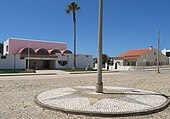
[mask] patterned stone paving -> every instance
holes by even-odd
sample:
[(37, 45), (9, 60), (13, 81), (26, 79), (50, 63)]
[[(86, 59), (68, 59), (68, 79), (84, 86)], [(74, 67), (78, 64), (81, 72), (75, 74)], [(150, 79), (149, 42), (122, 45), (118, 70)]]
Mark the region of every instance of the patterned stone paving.
[(153, 113), (152, 111), (161, 108), (162, 108), (167, 105), (169, 100), (164, 96), (158, 93), (142, 90), (130, 88), (118, 87), (104, 87), (104, 93), (96, 93), (95, 91), (95, 87), (93, 86), (77, 86), (73, 87), (70, 87), (60, 88), (43, 92), (39, 94), (35, 97), (35, 102), (41, 106), (45, 108), (50, 108), (50, 109), (76, 113), (83, 114), (101, 114), (99, 115), (106, 114), (129, 114), (145, 112), (150, 111)]

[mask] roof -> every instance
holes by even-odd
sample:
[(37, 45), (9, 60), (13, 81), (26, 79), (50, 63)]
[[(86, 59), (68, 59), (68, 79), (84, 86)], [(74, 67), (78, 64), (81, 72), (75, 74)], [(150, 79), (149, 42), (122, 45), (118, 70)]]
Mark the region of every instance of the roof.
[(130, 50), (115, 57), (116, 58), (137, 58), (141, 56), (139, 55), (141, 55), (151, 50), (149, 49), (151, 48), (146, 48), (142, 49)]
[(12, 40), (10, 39), (16, 40), (20, 40), (33, 41), (43, 42), (54, 43), (67, 44), (63, 42), (48, 41), (42, 40), (36, 40), (30, 39), (18, 38), (9, 38), (6, 40)]

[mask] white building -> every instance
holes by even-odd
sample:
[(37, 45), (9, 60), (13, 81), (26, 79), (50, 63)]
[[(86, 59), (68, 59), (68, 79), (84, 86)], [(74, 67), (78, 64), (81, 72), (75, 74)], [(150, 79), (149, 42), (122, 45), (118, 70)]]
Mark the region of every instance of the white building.
[(162, 52), (162, 53), (168, 57), (169, 59), (169, 65), (170, 63), (170, 50), (163, 49)]
[[(41, 69), (58, 69), (69, 68), (73, 68), (73, 62), (74, 56), (70, 50), (67, 50), (67, 46), (65, 43), (57, 42), (42, 41), (36, 40), (22, 39), (14, 38), (10, 38), (4, 41), (3, 50), (3, 55), (0, 55), (0, 69), (27, 69), (25, 68), (34, 69), (34, 68)], [(76, 63), (77, 68), (86, 68), (87, 66), (91, 68), (93, 68), (93, 56), (88, 54), (77, 54), (76, 57), (77, 62)]]
[(143, 66), (156, 66), (157, 64), (157, 53), (159, 53), (159, 64), (162, 65), (168, 65), (169, 63), (168, 57), (161, 53), (162, 52), (157, 52), (157, 49), (150, 47), (152, 48), (146, 48), (140, 49), (130, 50), (115, 57), (114, 56), (113, 62), (114, 60), (113, 66), (109, 69), (116, 70), (114, 69), (123, 70), (130, 70), (131, 68)]
[(0, 70), (15, 69), (25, 69), (26, 67), (26, 60), (23, 56), (22, 58), (21, 55), (16, 55), (10, 54), (8, 55), (0, 55)]

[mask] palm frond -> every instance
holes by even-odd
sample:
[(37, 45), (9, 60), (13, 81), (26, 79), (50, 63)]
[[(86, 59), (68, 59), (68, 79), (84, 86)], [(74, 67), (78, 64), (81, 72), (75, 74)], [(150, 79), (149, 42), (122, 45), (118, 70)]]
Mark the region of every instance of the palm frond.
[(66, 14), (70, 13), (70, 10), (68, 8), (66, 11)]
[(66, 14), (70, 13), (72, 11), (77, 11), (81, 8), (78, 6), (79, 5), (74, 2), (70, 2), (72, 3), (68, 5), (66, 10)]
[(71, 4), (70, 5), (74, 7), (76, 4), (75, 2), (71, 2)]
[(77, 7), (77, 10), (80, 10), (80, 7)]

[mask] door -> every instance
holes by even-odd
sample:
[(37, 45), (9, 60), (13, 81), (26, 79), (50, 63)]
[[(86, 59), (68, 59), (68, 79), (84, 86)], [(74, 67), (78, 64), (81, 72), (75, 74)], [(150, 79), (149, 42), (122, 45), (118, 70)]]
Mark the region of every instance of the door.
[(43, 69), (50, 69), (50, 64), (48, 60), (44, 60), (43, 63)]

